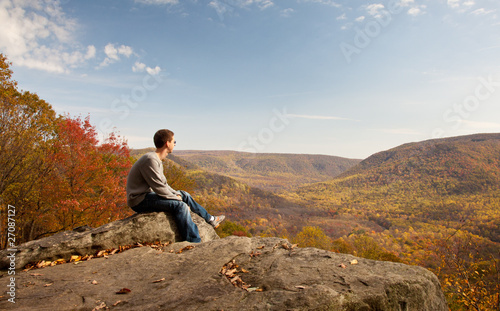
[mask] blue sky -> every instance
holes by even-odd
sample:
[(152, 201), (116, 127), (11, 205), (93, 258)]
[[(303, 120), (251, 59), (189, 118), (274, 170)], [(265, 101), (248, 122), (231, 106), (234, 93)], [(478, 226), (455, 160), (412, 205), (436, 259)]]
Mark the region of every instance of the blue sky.
[(14, 78), (22, 89), (34, 92), (51, 104), (58, 113), (89, 117), (101, 134), (118, 131), (133, 148), (152, 147), (152, 136), (157, 129), (168, 128), (176, 132), (177, 148), (185, 150), (233, 150), (257, 152), (305, 153), (361, 158), (406, 143), (440, 137), (500, 131), (500, 3), (496, 0), (377, 0), (373, 1), (287, 0), (156, 0), (75, 1), (0, 0), (0, 50), (13, 64)]

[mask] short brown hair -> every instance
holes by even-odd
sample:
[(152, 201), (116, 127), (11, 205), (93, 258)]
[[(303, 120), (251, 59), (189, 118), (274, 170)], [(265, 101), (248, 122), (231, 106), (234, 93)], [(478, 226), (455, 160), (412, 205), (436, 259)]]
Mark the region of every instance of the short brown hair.
[(162, 148), (166, 143), (171, 141), (173, 139), (174, 133), (171, 131), (167, 129), (161, 129), (156, 132), (153, 139), (156, 148)]

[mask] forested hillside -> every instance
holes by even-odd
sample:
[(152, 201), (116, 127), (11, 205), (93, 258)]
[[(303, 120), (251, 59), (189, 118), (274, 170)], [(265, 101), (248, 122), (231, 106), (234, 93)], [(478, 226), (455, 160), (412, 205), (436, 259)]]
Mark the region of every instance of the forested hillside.
[(378, 251), (371, 254), (376, 259), (378, 252), (390, 252), (406, 262), (425, 266), (440, 276), (446, 293), (456, 310), (497, 310), (499, 290), (500, 224), (500, 134), (480, 134), (468, 136), (440, 139), (408, 144), (375, 154), (333, 180), (303, 187), (290, 196), (297, 198), (305, 205), (329, 212), (334, 216), (330, 218), (316, 218), (316, 224), (335, 240), (352, 246), (361, 239), (369, 240)]
[(294, 154), (272, 154), (252, 153), (229, 151), (176, 151), (170, 157), (179, 157), (209, 172), (225, 175), (246, 183), (249, 185), (272, 191), (279, 191), (288, 190), (304, 184), (328, 180), (338, 175), (359, 163), (361, 160), (322, 155)]

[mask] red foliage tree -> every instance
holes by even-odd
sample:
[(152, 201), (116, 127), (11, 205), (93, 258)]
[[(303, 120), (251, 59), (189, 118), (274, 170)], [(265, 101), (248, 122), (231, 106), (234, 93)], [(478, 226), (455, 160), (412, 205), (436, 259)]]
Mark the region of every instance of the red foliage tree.
[(71, 229), (83, 225), (98, 226), (123, 217), (131, 213), (126, 204), (125, 184), (127, 174), (132, 164), (126, 142), (114, 133), (110, 134), (103, 143), (99, 143), (96, 129), (92, 126), (88, 117), (84, 119), (65, 116), (58, 121), (57, 137), (53, 145), (53, 152), (47, 160), (52, 164), (53, 169), (47, 178), (47, 182), (44, 186), (43, 193), (46, 202), (52, 202), (52, 211), (47, 223), (52, 232)]

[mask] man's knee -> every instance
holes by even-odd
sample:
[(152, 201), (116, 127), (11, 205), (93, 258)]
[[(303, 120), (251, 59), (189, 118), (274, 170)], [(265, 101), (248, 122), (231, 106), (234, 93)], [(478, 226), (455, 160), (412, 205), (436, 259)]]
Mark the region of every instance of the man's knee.
[(190, 213), (190, 209), (188, 205), (186, 203), (182, 202), (182, 204), (179, 204), (177, 212), (181, 214), (182, 214), (186, 215)]

